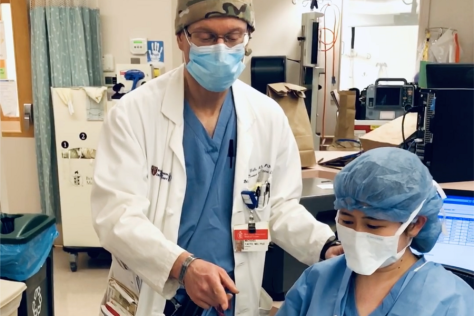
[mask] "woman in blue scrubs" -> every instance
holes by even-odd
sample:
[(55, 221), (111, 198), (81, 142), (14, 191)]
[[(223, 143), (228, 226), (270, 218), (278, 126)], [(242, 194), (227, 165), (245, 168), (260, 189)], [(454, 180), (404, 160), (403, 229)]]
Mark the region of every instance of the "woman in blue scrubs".
[(336, 219), (338, 236), (345, 251), (345, 255), (317, 264), (307, 269), (288, 293), (285, 302), (276, 316), (470, 316), (474, 315), (474, 291), (465, 282), (436, 263), (426, 261), (424, 257), (415, 255), (410, 248), (422, 253), (427, 253), (433, 248), (441, 232), (442, 225), (438, 218), (442, 205), (443, 192), (433, 180), (429, 172), (416, 155), (397, 148), (381, 148), (366, 152), (342, 170), (335, 179), (334, 188), (336, 197), (335, 208), (339, 211)]

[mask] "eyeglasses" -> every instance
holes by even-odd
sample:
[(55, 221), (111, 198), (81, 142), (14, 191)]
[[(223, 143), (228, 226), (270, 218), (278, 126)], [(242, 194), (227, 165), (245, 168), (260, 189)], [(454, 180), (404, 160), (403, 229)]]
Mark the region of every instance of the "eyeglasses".
[(248, 37), (248, 33), (244, 32), (236, 31), (228, 33), (222, 36), (220, 36), (212, 32), (202, 31), (198, 31), (191, 33), (187, 30), (185, 32), (192, 41), (192, 42), (198, 46), (203, 46), (215, 44), (221, 37), (227, 45), (231, 47), (240, 44), (244, 42), (246, 37)]

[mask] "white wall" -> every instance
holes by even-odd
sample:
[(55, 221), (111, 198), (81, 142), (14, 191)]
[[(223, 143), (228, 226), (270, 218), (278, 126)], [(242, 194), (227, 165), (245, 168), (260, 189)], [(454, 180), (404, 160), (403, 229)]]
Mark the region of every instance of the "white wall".
[(474, 0), (431, 0), (429, 27), (448, 27), (456, 29), (459, 35), (459, 40), (462, 50), (461, 62), (465, 62), (474, 63)]
[(149, 40), (164, 40), (165, 66), (167, 70), (173, 69), (173, 43), (174, 37), (172, 31), (174, 16), (172, 9), (176, 0), (99, 0), (99, 6), (101, 15), (103, 54), (113, 54), (115, 64), (129, 64), (131, 57), (140, 57), (142, 63), (146, 63), (146, 56), (135, 56), (130, 53), (129, 43), (131, 38), (146, 38)]
[[(386, 78), (404, 78), (409, 82), (413, 81), (417, 67), (418, 35), (418, 26), (384, 26), (380, 27), (357, 27), (355, 39), (355, 52), (359, 55), (353, 59), (345, 55), (350, 54), (351, 34), (350, 28), (344, 29), (344, 55), (341, 61), (341, 89), (347, 89), (355, 87), (362, 90), (370, 84), (374, 84), (375, 80), (379, 78), (379, 69), (378, 64), (386, 64), (385, 71), (381, 77)], [(353, 69), (353, 79), (352, 76), (352, 67)]]

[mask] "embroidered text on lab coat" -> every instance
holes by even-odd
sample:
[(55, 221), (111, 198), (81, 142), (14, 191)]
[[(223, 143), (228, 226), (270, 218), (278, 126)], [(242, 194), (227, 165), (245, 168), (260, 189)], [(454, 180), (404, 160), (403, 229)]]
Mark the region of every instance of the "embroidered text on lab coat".
[(154, 176), (160, 177), (163, 180), (170, 182), (172, 178), (172, 177), (170, 173), (166, 173), (161, 170), (157, 167), (152, 165), (151, 168), (151, 174)]

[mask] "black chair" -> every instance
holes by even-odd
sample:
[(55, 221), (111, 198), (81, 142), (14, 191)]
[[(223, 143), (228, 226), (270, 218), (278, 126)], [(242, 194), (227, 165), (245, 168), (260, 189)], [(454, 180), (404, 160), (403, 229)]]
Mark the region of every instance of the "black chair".
[(470, 286), (474, 289), (474, 272), (460, 268), (455, 267), (446, 265), (443, 265), (444, 268), (449, 271), (456, 275), (462, 279)]

